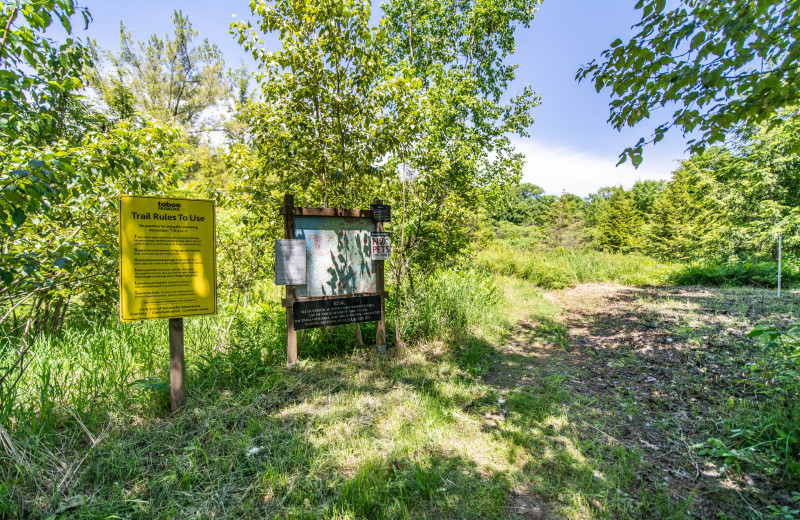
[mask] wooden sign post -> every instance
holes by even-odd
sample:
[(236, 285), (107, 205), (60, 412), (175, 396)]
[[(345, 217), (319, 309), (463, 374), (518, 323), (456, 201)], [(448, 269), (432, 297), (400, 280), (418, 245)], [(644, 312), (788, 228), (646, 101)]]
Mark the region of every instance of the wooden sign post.
[(183, 407), (185, 401), (184, 317), (212, 315), (217, 311), (215, 209), (214, 200), (120, 195), (119, 203), (120, 279), (120, 320), (124, 322), (150, 319), (169, 318), (169, 332), (171, 407), (174, 412)]
[(172, 411), (176, 411), (185, 405), (185, 373), (184, 350), (184, 335), (183, 318), (170, 318), (169, 323), (170, 365), (171, 407)]
[[(294, 196), (286, 194), (280, 212), (284, 218), (284, 239), (281, 244), (276, 243), (276, 284), (287, 286), (282, 304), (286, 309), (287, 339), (287, 365), (294, 366), (297, 362), (297, 330), (352, 324), (356, 326), (356, 338), (360, 345), (362, 340), (358, 323), (377, 321), (376, 344), (377, 352), (386, 353), (384, 260), (372, 260), (372, 232), (383, 232), (383, 222), (388, 219), (389, 206), (380, 206), (381, 218), (376, 222), (370, 210), (294, 207)], [(306, 276), (302, 283), (297, 283), (297, 273), (289, 271), (297, 266), (296, 262), (306, 260)], [(290, 242), (303, 243), (306, 257), (289, 258), (296, 245)], [(288, 257), (278, 261), (278, 255), (284, 254)]]
[[(381, 300), (381, 304), (380, 319), (377, 324), (376, 333), (376, 350), (383, 355), (386, 351), (385, 305), (385, 298), (383, 295), (385, 291), (385, 286), (384, 275), (385, 271), (384, 260), (375, 260), (376, 268), (376, 291), (382, 295)], [(375, 231), (380, 233), (384, 232), (383, 220), (375, 220)], [(381, 199), (375, 199), (375, 205), (382, 205)]]
[[(291, 367), (295, 365), (297, 361), (297, 335), (294, 326), (293, 305), (296, 300), (296, 285), (286, 285), (286, 297), (285, 301), (286, 313), (287, 335), (287, 364)], [(286, 239), (294, 239), (294, 197), (290, 194), (285, 194), (284, 199), (284, 234)]]

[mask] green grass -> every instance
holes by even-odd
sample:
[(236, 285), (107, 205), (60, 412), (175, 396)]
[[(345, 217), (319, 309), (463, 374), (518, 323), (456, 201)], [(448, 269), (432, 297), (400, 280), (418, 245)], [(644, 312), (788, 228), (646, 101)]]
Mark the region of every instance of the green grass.
[[(30, 353), (35, 356), (21, 380), (0, 432), (0, 518), (86, 518), (261, 517), (275, 514), (291, 518), (377, 518), (502, 517), (510, 484), (506, 448), (480, 429), (480, 420), (466, 418), (460, 408), (484, 392), (471, 365), (487, 359), (505, 329), (504, 300), (490, 276), (471, 270), (453, 270), (433, 275), (417, 287), (427, 302), (410, 308), (401, 321), (407, 339), (425, 343), (400, 358), (384, 359), (356, 346), (351, 326), (310, 332), (300, 344), (301, 365), (293, 371), (285, 368), (285, 315), (274, 297), (260, 298), (235, 316), (226, 335), (232, 308), (223, 309), (221, 316), (186, 320), (187, 408), (179, 414), (168, 413), (168, 353), (166, 321), (88, 327), (72, 323), (56, 336), (40, 335)], [(3, 339), (3, 364), (15, 357), (12, 338)], [(363, 326), (365, 340), (374, 337), (374, 327)]]
[(415, 342), (431, 339), (440, 339), (447, 336), (466, 334), (474, 324), (494, 325), (502, 327), (508, 324), (506, 307), (503, 297), (492, 276), (484, 270), (476, 269), (456, 268), (434, 273), (419, 287), (410, 303), (403, 311), (401, 326), (402, 335), (406, 341)]
[[(776, 261), (742, 260), (741, 261), (719, 262), (693, 262), (674, 272), (670, 278), (670, 283), (677, 285), (692, 285), (712, 287), (716, 286), (727, 287), (750, 286), (768, 288), (775, 288), (777, 284), (778, 267)], [(796, 259), (787, 259), (783, 262), (782, 271), (782, 288), (788, 288), (800, 286), (800, 264)]]
[[(475, 265), (500, 275), (516, 277), (530, 282), (543, 289), (561, 289), (575, 286), (580, 283), (606, 282), (632, 286), (662, 285), (718, 287), (739, 287), (746, 286), (773, 288), (777, 287), (777, 262), (760, 260), (733, 260), (729, 262), (698, 261), (685, 264), (659, 261), (640, 254), (610, 254), (586, 249), (578, 250), (525, 250), (513, 248), (507, 244), (493, 246), (478, 253)], [(783, 261), (782, 286), (787, 289), (800, 286), (800, 265), (795, 259), (787, 258)]]
[[(236, 316), (226, 337), (231, 308), (218, 317), (186, 320), (187, 408), (170, 414), (166, 393), (168, 351), (166, 324), (162, 321), (92, 327), (69, 326), (58, 336), (38, 338), (34, 359), (0, 433), (0, 518), (461, 518), (682, 518), (697, 514), (698, 500), (719, 505), (716, 510), (738, 517), (755, 517), (730, 488), (707, 487), (700, 493), (671, 489), (661, 478), (679, 469), (694, 474), (693, 459), (705, 469), (725, 463), (725, 451), (700, 452), (711, 437), (720, 439), (722, 449), (745, 449), (758, 443), (753, 461), (729, 466), (734, 480), (762, 468), (787, 468), (768, 423), (795, 416), (753, 396), (758, 380), (742, 394), (740, 369), (762, 351), (739, 335), (722, 336), (724, 328), (744, 329), (758, 314), (784, 322), (793, 316), (797, 295), (778, 306), (741, 291), (673, 295), (672, 290), (587, 286), (586, 291), (613, 291), (627, 311), (618, 315), (594, 293), (542, 293), (533, 283), (513, 277), (491, 277), (479, 270), (454, 269), (438, 273), (416, 286), (423, 301), (405, 310), (400, 325), (408, 347), (385, 358), (355, 344), (352, 327), (313, 331), (301, 342), (299, 367), (285, 368), (284, 315), (274, 293), (261, 294)], [(616, 334), (640, 329), (660, 336), (660, 327), (674, 339), (675, 352), (659, 351), (658, 357), (675, 364), (673, 386), (656, 395), (646, 378), (653, 373), (654, 354), (640, 353), (636, 344), (616, 345)], [(788, 505), (762, 493), (785, 477), (764, 472), (767, 488), (743, 495), (768, 517), (769, 507)], [(670, 400), (680, 391), (689, 416), (677, 415)], [(724, 372), (717, 366), (729, 338), (733, 355)], [(565, 314), (587, 304), (585, 323)], [(698, 348), (706, 338), (715, 337), (714, 351)], [(656, 453), (641, 438), (663, 446)], [(581, 334), (591, 334), (592, 342), (579, 342)], [(731, 314), (707, 314), (711, 307)], [(367, 342), (375, 331), (364, 326)], [(710, 394), (712, 401), (690, 404)]]
[(476, 259), (476, 264), (497, 274), (516, 277), (530, 282), (541, 288), (550, 289), (561, 289), (588, 282), (609, 282), (625, 285), (667, 285), (671, 275), (680, 267), (675, 264), (663, 263), (642, 255), (612, 254), (588, 250), (563, 250), (517, 251), (507, 247), (494, 246), (480, 252)]

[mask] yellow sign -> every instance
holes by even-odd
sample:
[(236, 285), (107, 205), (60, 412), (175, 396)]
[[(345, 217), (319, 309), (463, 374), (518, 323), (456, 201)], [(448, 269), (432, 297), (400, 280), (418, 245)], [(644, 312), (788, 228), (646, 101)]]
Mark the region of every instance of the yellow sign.
[(160, 318), (172, 318), (215, 314), (217, 304), (216, 271), (215, 208), (212, 200), (121, 195), (119, 204), (120, 276), (120, 320), (127, 321)]

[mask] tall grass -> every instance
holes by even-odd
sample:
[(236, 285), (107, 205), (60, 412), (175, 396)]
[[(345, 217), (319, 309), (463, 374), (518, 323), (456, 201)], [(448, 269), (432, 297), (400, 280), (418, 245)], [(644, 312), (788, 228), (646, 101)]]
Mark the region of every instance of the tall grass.
[(661, 262), (642, 255), (632, 254), (612, 254), (588, 250), (563, 250), (519, 251), (504, 247), (495, 246), (479, 253), (476, 259), (476, 265), (501, 275), (514, 276), (529, 281), (542, 288), (549, 289), (561, 289), (588, 282), (610, 282), (626, 285), (663, 285), (668, 283), (672, 274), (678, 269), (680, 265)]
[[(112, 322), (105, 325), (70, 322), (56, 335), (44, 334), (37, 337), (25, 363), (30, 362), (5, 409), (0, 411), (0, 424), (30, 428), (55, 427), (72, 413), (86, 421), (107, 420), (108, 414), (124, 413), (128, 410), (166, 407), (169, 396), (169, 353), (167, 320), (154, 320), (131, 323)], [(237, 389), (249, 384), (285, 362), (286, 331), (284, 310), (273, 291), (252, 291), (249, 307), (236, 309), (225, 305), (218, 316), (186, 319), (185, 324), (185, 352), (187, 368), (187, 385), (194, 389)], [(401, 332), (405, 342), (426, 341), (462, 335), (478, 324), (500, 328), (505, 322), (501, 293), (488, 273), (473, 269), (453, 269), (436, 273), (421, 283), (408, 305), (401, 310)], [(307, 331), (299, 336), (299, 350), (302, 358), (325, 359), (346, 354), (357, 347), (352, 326)], [(8, 365), (15, 359), (17, 344), (14, 337), (0, 337), (0, 366)], [(375, 323), (363, 323), (361, 329), (366, 345), (370, 347), (375, 336)], [(394, 320), (388, 319), (388, 339), (394, 339)], [(395, 312), (390, 304), (387, 309), (389, 317)]]
[[(673, 273), (670, 279), (671, 283), (679, 285), (718, 286), (726, 287), (749, 286), (768, 288), (775, 288), (777, 284), (778, 270), (777, 262), (773, 261), (753, 260), (741, 260), (726, 262), (694, 262)], [(800, 262), (796, 259), (784, 259), (782, 270), (782, 286), (786, 288), (800, 286)]]
[(485, 328), (500, 328), (506, 323), (507, 317), (503, 296), (490, 273), (482, 269), (469, 268), (467, 269), (452, 269), (436, 272), (424, 281), (407, 308), (402, 310), (401, 332), (406, 341), (432, 340), (469, 333), (471, 328), (481, 325)]
[[(97, 413), (103, 421), (110, 414), (136, 408), (159, 407), (167, 405), (169, 390), (169, 350), (167, 320), (155, 320), (131, 323), (112, 322), (105, 325), (71, 322), (56, 334), (42, 334), (35, 339), (25, 362), (27, 366), (4, 410), (0, 410), (0, 423), (13, 427), (24, 423), (26, 428), (54, 427), (66, 416), (73, 414), (90, 422)], [(185, 319), (185, 350), (188, 384), (206, 386), (217, 384), (223, 386), (229, 385), (262, 366), (282, 360), (285, 342), (285, 320), (279, 303), (261, 301), (238, 311), (232, 317), (233, 307), (224, 308), (219, 316)], [(17, 339), (13, 336), (0, 337), (0, 360), (4, 366), (16, 359)]]

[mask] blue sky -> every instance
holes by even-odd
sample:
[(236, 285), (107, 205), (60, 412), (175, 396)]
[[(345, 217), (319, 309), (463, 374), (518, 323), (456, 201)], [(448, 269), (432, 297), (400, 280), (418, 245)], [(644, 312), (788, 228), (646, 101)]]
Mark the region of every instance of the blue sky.
[[(685, 139), (679, 134), (669, 135), (656, 146), (646, 149), (643, 163), (637, 171), (629, 164), (615, 167), (620, 152), (643, 136), (649, 136), (660, 119), (658, 111), (654, 113), (653, 124), (617, 132), (607, 123), (609, 98), (605, 91), (598, 94), (589, 82), (577, 83), (574, 79), (577, 69), (600, 54), (614, 38), (632, 35), (631, 26), (639, 19), (633, 7), (635, 0), (544, 0), (530, 28), (517, 30), (517, 51), (510, 61), (519, 64), (517, 79), (511, 90), (512, 95), (529, 83), (543, 98), (542, 104), (534, 110), (535, 121), (530, 138), (514, 139), (514, 144), (527, 158), (523, 181), (538, 184), (548, 193), (557, 194), (566, 191), (585, 196), (603, 186), (622, 185), (629, 187), (638, 179), (667, 179), (676, 165), (676, 161), (685, 157)], [(96, 39), (100, 45), (117, 52), (119, 42), (119, 21), (123, 21), (136, 40), (146, 40), (152, 32), (163, 36), (171, 31), (171, 16), (174, 9), (183, 9), (198, 32), (221, 48), (228, 65), (234, 67), (249, 60), (228, 32), (230, 22), (251, 16), (247, 0), (144, 0), (124, 2), (116, 0), (83, 0), (82, 5), (88, 7), (94, 19), (88, 30), (79, 35)]]

